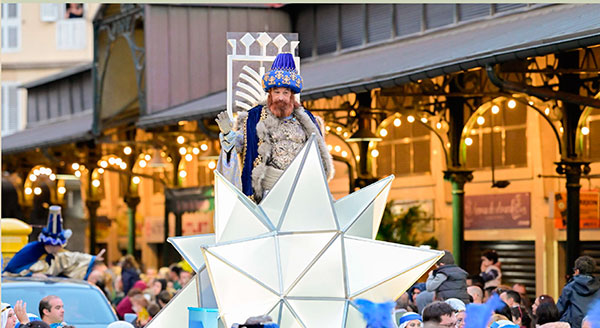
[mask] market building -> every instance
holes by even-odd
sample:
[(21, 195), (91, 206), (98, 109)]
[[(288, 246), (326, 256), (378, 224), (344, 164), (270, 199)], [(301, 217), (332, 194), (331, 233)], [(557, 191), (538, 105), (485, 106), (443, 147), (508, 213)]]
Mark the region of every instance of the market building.
[[(94, 19), (93, 63), (24, 85), (28, 92), (27, 115), (45, 124), (3, 138), (3, 169), (22, 178), (16, 189), (26, 196), (30, 175), (40, 165), (80, 181), (89, 234), (85, 247), (91, 252), (107, 246), (109, 260), (116, 260), (123, 251), (138, 254), (147, 266), (166, 265), (172, 257), (172, 249), (164, 243), (166, 236), (212, 232), (212, 175), (219, 149), (218, 131), (213, 118), (226, 106), (226, 32), (266, 32), (297, 33), (305, 88), (301, 96), (304, 106), (325, 119), (328, 143), (336, 163), (336, 175), (329, 188), (336, 199), (389, 174), (397, 175), (389, 195), (393, 212), (418, 204), (432, 220), (419, 226), (420, 241), (434, 237), (438, 248), (451, 250), (469, 272), (478, 273), (480, 251), (487, 248), (497, 249), (503, 263), (503, 275), (506, 282), (527, 284), (530, 294), (559, 294), (568, 266), (580, 252), (600, 257), (597, 175), (600, 145), (600, 108), (598, 5), (587, 4), (461, 4), (219, 5), (101, 5)], [(71, 100), (59, 103), (59, 116), (70, 115), (59, 128), (49, 118), (54, 98)], [(49, 130), (56, 131), (50, 142), (39, 142)], [(73, 92), (73, 85), (86, 86), (81, 94)], [(60, 179), (48, 189), (60, 188)]]

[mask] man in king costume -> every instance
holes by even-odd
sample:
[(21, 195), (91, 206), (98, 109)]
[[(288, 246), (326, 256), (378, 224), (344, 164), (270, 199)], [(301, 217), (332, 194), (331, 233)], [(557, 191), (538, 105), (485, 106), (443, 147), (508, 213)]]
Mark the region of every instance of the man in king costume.
[(3, 270), (3, 274), (18, 276), (29, 276), (33, 275), (54, 276), (60, 276), (86, 280), (96, 260), (101, 261), (102, 251), (98, 256), (77, 252), (68, 251), (63, 249), (72, 233), (70, 229), (63, 230), (63, 222), (61, 212), (61, 207), (54, 205), (49, 208), (49, 213), (47, 225), (39, 235), (38, 241), (30, 242), (15, 254)]
[[(266, 103), (262, 103), (254, 107), (247, 112), (239, 112), (236, 124), (237, 129), (233, 130), (233, 124), (226, 111), (219, 113), (216, 120), (221, 131), (220, 138), (222, 149), (219, 167), (241, 167), (241, 188), (245, 195), (253, 199), (257, 204), (261, 201), (303, 147), (311, 134), (315, 134), (317, 138), (322, 162), (327, 178), (331, 179), (334, 173), (333, 162), (325, 143), (322, 129), (314, 116), (295, 100), (295, 94), (300, 93), (303, 84), (302, 79), (295, 66), (293, 55), (289, 53), (280, 53), (273, 62), (271, 70), (265, 73), (262, 79), (262, 88), (268, 93)], [(237, 185), (229, 173), (223, 175)], [(236, 153), (240, 154), (241, 166), (238, 161)]]

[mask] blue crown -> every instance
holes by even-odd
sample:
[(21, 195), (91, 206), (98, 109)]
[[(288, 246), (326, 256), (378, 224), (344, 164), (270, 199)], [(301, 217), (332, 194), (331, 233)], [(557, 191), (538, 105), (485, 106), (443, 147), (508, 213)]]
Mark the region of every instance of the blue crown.
[(69, 229), (63, 230), (63, 221), (61, 213), (61, 206), (54, 205), (49, 207), (49, 212), (47, 226), (43, 228), (41, 233), (39, 235), (38, 240), (46, 245), (56, 245), (65, 246), (69, 237), (72, 235), (72, 231)]
[(265, 73), (262, 80), (262, 85), (264, 90), (267, 91), (272, 88), (279, 87), (283, 87), (291, 89), (295, 93), (300, 93), (303, 86), (303, 80), (296, 68), (293, 55), (290, 53), (279, 53), (276, 57), (272, 65), (271, 70)]

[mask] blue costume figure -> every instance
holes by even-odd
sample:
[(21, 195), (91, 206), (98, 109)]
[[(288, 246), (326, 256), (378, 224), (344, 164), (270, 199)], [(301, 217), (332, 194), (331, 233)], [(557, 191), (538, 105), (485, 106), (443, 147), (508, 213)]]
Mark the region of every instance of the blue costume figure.
[(72, 233), (69, 229), (63, 231), (63, 222), (61, 212), (61, 207), (54, 205), (49, 208), (48, 224), (39, 235), (38, 241), (30, 242), (15, 254), (3, 270), (3, 274), (19, 276), (29, 276), (33, 274), (41, 274), (49, 276), (61, 276), (79, 279), (86, 279), (92, 268), (96, 257), (85, 253), (67, 251), (63, 249)]
[[(266, 102), (260, 103), (247, 112), (239, 112), (237, 120), (237, 130), (232, 130), (233, 124), (226, 112), (219, 113), (216, 120), (221, 130), (220, 138), (222, 149), (218, 167), (221, 173), (248, 196), (258, 203), (274, 185), (277, 180), (302, 148), (312, 133), (317, 137), (323, 167), (328, 178), (333, 177), (333, 165), (331, 156), (326, 146), (320, 125), (315, 117), (298, 103), (295, 97), (302, 89), (303, 81), (295, 66), (293, 55), (289, 53), (280, 53), (275, 59), (270, 70), (262, 77), (262, 88), (268, 93)], [(230, 168), (228, 173), (241, 174), (241, 181), (234, 176), (222, 171), (223, 167)]]

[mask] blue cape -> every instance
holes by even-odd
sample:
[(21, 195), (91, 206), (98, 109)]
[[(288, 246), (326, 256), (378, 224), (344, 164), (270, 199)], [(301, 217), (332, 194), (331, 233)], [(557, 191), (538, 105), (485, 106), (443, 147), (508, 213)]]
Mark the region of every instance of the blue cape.
[(42, 255), (47, 255), (46, 260), (49, 264), (53, 257), (53, 256), (46, 253), (43, 242), (38, 241), (34, 241), (29, 243), (16, 253), (11, 259), (2, 272), (16, 273), (15, 274), (27, 269), (32, 265), (39, 260)]

